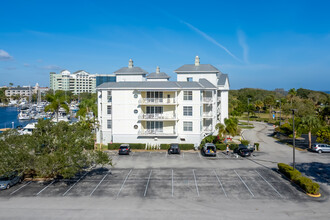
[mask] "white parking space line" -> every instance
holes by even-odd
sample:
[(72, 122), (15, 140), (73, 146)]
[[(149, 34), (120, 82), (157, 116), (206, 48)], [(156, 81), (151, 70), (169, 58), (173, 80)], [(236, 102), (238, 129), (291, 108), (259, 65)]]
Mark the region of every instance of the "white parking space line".
[(120, 192), (118, 192), (116, 197), (118, 198), (118, 197), (124, 186), (129, 176), (132, 171), (132, 168), (127, 175), (124, 181), (123, 182), (123, 183), (119, 191)]
[(200, 196), (199, 193), (198, 185), (197, 182), (194, 168), (193, 171), (194, 177), (196, 189), (198, 197)]
[(199, 158), (202, 159), (200, 152), (198, 152)]
[(31, 183), (31, 181), (28, 182), (22, 186), (11, 193), (9, 194), (12, 195), (27, 185)]
[(184, 151), (182, 154), (182, 158), (184, 158)]
[(234, 171), (236, 174), (240, 179), (245, 186), (253, 197), (254, 197), (254, 195), (247, 185), (243, 180), (238, 174), (235, 169)]
[(224, 193), (227, 198), (229, 197), (227, 195), (220, 180), (215, 170), (213, 170), (216, 177)]
[(93, 190), (90, 194), (91, 197), (92, 195), (98, 187), (104, 180), (108, 175), (108, 174), (112, 172), (111, 171), (110, 169), (107, 173), (101, 180)]
[(172, 170), (172, 196), (173, 198), (174, 190), (173, 177), (173, 168)]
[(150, 181), (151, 173), (152, 175), (152, 171), (151, 169), (149, 176), (145, 190), (144, 194), (144, 198), (145, 197), (147, 193), (148, 187)]
[(77, 184), (77, 183), (89, 173), (90, 172), (86, 172), (83, 176), (78, 179), (66, 192), (61, 195), (64, 196)]
[(54, 180), (49, 184), (36, 194), (36, 196), (37, 196), (51, 185), (56, 181)]
[(134, 153), (133, 151), (131, 154), (131, 159), (133, 157)]
[(165, 158), (166, 156), (167, 158), (168, 153), (166, 150)]
[(270, 184), (256, 169), (255, 171), (269, 186), (282, 198), (284, 197), (273, 187), (274, 186)]

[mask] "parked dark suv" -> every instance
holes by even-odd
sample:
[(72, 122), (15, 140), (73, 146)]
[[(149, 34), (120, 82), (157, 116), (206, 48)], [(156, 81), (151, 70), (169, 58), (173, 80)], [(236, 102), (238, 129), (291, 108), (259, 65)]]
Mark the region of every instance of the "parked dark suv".
[(131, 151), (130, 146), (129, 148), (129, 144), (122, 144), (119, 149), (119, 155), (129, 155), (129, 154)]
[(180, 151), (179, 144), (170, 144), (170, 148), (168, 150), (168, 154), (180, 154)]
[(238, 148), (235, 149), (234, 152), (243, 157), (247, 157), (252, 155), (251, 154), (253, 151), (253, 149), (249, 148), (250, 147), (242, 144), (239, 144)]
[(204, 156), (216, 156), (216, 146), (212, 143), (206, 143), (201, 149), (201, 154)]

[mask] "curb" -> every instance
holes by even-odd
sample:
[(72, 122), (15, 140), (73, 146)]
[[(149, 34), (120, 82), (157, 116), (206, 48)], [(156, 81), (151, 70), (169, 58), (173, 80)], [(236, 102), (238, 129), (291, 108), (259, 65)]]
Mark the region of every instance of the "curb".
[(317, 194), (317, 195), (306, 193), (308, 196), (312, 197), (317, 198), (321, 197), (321, 193)]

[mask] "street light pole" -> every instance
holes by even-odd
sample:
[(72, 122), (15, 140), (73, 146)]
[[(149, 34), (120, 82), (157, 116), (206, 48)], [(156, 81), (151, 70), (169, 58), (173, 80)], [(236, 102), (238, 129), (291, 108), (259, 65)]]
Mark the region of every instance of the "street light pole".
[(248, 127), (249, 125), (249, 100), (252, 98), (248, 98), (248, 107), (247, 105), (248, 109), (247, 107), (248, 113)]
[(293, 169), (295, 169), (295, 133), (294, 118), (294, 114), (296, 110), (297, 109), (292, 109), (293, 121)]

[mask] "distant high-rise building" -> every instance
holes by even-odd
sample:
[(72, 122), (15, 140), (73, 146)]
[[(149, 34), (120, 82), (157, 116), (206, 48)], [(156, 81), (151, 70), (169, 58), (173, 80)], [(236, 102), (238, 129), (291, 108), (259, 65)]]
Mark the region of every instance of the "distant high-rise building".
[(96, 83), (96, 76), (87, 72), (83, 70), (80, 70), (75, 72), (71, 74), (68, 70), (63, 70), (58, 74), (54, 72), (50, 72), (50, 89), (54, 90), (54, 91), (58, 90), (69, 91), (73, 92), (74, 94), (85, 93), (83, 92), (95, 93)]

